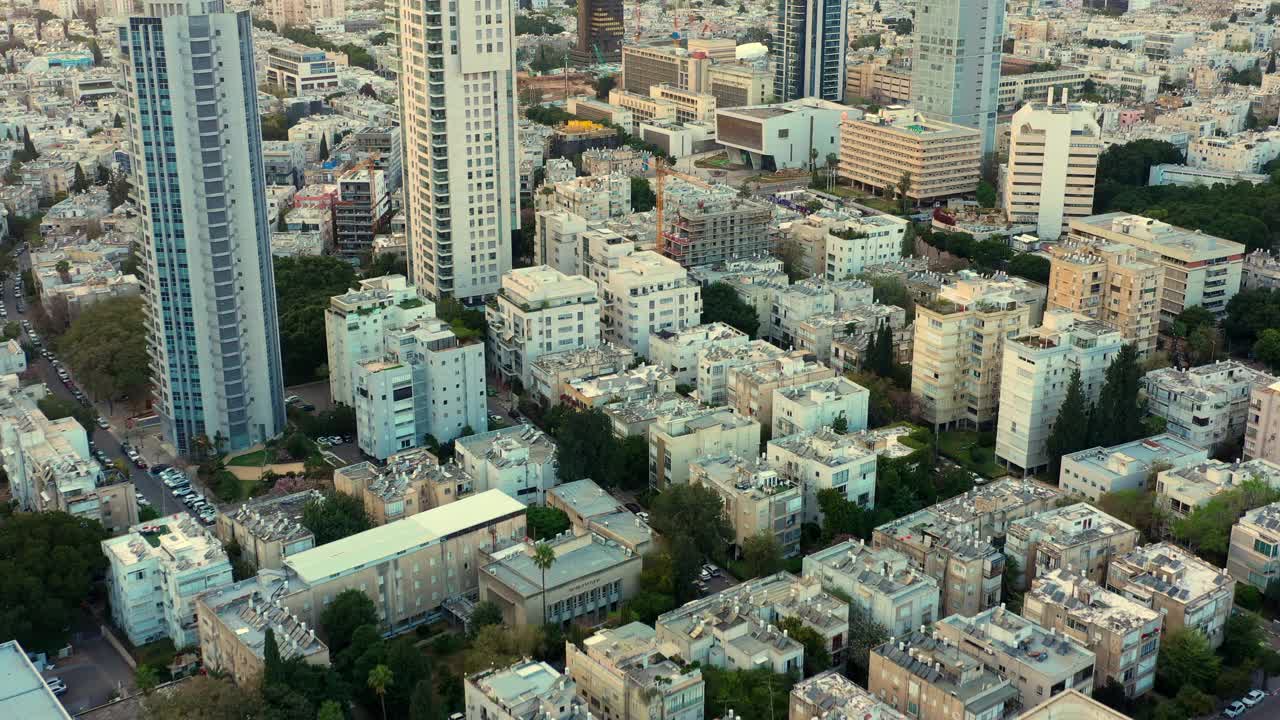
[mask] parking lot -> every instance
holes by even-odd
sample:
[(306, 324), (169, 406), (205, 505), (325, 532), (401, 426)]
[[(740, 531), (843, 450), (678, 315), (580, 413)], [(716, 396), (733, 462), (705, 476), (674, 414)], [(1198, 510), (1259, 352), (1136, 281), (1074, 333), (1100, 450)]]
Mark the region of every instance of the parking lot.
[(68, 658), (52, 660), (54, 667), (41, 673), (46, 679), (59, 678), (68, 689), (58, 697), (69, 712), (74, 715), (107, 702), (111, 697), (122, 689), (128, 693), (132, 688), (134, 671), (102, 635), (100, 629), (91, 625), (86, 625), (72, 635), (71, 644), (75, 652)]

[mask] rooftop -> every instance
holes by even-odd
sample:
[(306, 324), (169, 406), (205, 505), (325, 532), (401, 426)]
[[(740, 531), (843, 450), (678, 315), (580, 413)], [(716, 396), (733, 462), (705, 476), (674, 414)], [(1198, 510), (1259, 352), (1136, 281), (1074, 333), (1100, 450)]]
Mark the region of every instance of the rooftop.
[(857, 434), (839, 434), (827, 426), (815, 432), (802, 432), (769, 441), (768, 446), (781, 448), (802, 458), (813, 460), (829, 467), (836, 467), (864, 460), (877, 454), (865, 444)]
[(543, 465), (555, 462), (557, 448), (552, 438), (533, 425), (516, 425), (460, 438), (454, 441), (457, 453), (501, 468), (526, 464)]
[(582, 646), (590, 656), (621, 671), (640, 687), (650, 688), (661, 685), (667, 688), (687, 682), (702, 682), (700, 669), (687, 667), (670, 659), (658, 646), (654, 629), (640, 622), (633, 622), (616, 628), (605, 628), (583, 641)]
[[(778, 573), (749, 580), (696, 600), (661, 615), (656, 622), (676, 632), (693, 633), (698, 626), (708, 624), (724, 629), (749, 620), (753, 625), (766, 625), (758, 620), (762, 617), (797, 617), (803, 622), (819, 631), (832, 630), (848, 624), (848, 604), (826, 592), (817, 578), (799, 578), (787, 572)], [(776, 643), (780, 650), (795, 641), (776, 632), (772, 626), (766, 626), (761, 641)]]
[(1040, 535), (1039, 543), (1064, 547), (1071, 547), (1126, 533), (1137, 533), (1136, 529), (1089, 504), (1080, 502), (1063, 507), (1053, 508), (1028, 517), (1017, 519), (1010, 524), (1008, 532), (1012, 535), (1023, 536), (1034, 532)]
[(277, 497), (264, 499), (245, 504), (226, 513), (229, 519), (240, 524), (252, 535), (266, 542), (279, 541), (289, 542), (312, 535), (311, 531), (301, 524), (303, 510), (307, 503), (313, 500), (323, 500), (323, 496), (319, 491), (312, 489)]
[(533, 543), (522, 543), (494, 554), (493, 561), (481, 567), (481, 571), (525, 597), (535, 597), (542, 593), (544, 576), (546, 589), (550, 592), (593, 575), (604, 572), (630, 561), (640, 559), (633, 552), (617, 543), (594, 534), (575, 536), (570, 531), (546, 542), (556, 551), (556, 562), (543, 574), (533, 561)]
[(652, 422), (663, 415), (692, 412), (700, 407), (697, 402), (677, 393), (664, 393), (648, 397), (609, 403), (600, 409), (616, 423), (626, 424)]
[(0, 703), (7, 716), (27, 720), (71, 720), (70, 716), (45, 682), (40, 673), (27, 657), (25, 652), (15, 639), (0, 644)]
[(439, 465), (438, 458), (425, 448), (417, 448), (390, 455), (383, 467), (371, 462), (356, 463), (335, 470), (335, 477), (340, 476), (351, 481), (365, 491), (385, 501), (393, 501), (403, 499), (412, 491), (421, 477)]
[(900, 720), (905, 717), (836, 670), (828, 670), (796, 683), (791, 690), (792, 697), (815, 707), (818, 716), (826, 720), (864, 720), (871, 717), (880, 720)]
[(200, 599), (237, 638), (247, 648), (259, 658), (263, 658), (266, 630), (272, 628), (282, 659), (303, 658), (326, 650), (325, 644), (318, 638), (314, 627), (310, 628), (276, 599), (287, 589), (286, 573), (276, 570), (262, 570), (253, 577), (209, 592)]
[(678, 346), (688, 346), (739, 340), (745, 344), (747, 338), (746, 334), (733, 327), (721, 322), (701, 324), (674, 331), (666, 330), (661, 330), (652, 334), (650, 342), (659, 341)]
[(1264, 530), (1275, 532), (1280, 532), (1280, 501), (1247, 511), (1238, 523), (1252, 525)]
[(869, 396), (869, 390), (841, 376), (832, 378), (824, 379), (777, 389), (774, 392), (803, 407), (815, 407), (837, 400), (841, 400), (854, 396)]
[(1206, 457), (1207, 451), (1169, 434), (1165, 433), (1147, 438), (1136, 440), (1109, 448), (1096, 447), (1071, 453), (1065, 457), (1071, 461), (1088, 467), (1090, 472), (1116, 476), (1130, 475), (1136, 472), (1144, 472), (1158, 462), (1178, 464), (1182, 458)]
[(1172, 543), (1163, 542), (1139, 547), (1128, 553), (1112, 560), (1108, 583), (1117, 587), (1117, 569), (1136, 587), (1125, 588), (1123, 592), (1131, 596), (1140, 596), (1139, 588), (1164, 595), (1180, 603), (1190, 604), (1218, 592), (1231, 592), (1235, 582), (1226, 571), (1201, 559)]
[(946, 630), (952, 630), (978, 644), (1012, 658), (1019, 662), (1034, 666), (1037, 671), (1054, 678), (1068, 677), (1095, 663), (1095, 653), (1074, 641), (1006, 609), (1001, 605), (983, 611), (971, 617), (955, 614), (940, 620), (942, 636), (950, 637)]
[(1069, 615), (1078, 621), (1107, 628), (1124, 634), (1152, 623), (1159, 623), (1162, 615), (1138, 602), (1109, 591), (1086, 577), (1077, 575), (1066, 569), (1058, 568), (1035, 579), (1027, 595), (1035, 598), (1046, 605), (1065, 607)]
[(873, 653), (898, 666), (927, 683), (944, 691), (964, 702), (968, 714), (980, 715), (985, 711), (1017, 697), (1018, 691), (1012, 684), (986, 668), (980, 660), (963, 652), (956, 646), (920, 632), (916, 631), (901, 638), (892, 638), (885, 644), (873, 649)]
[[(544, 718), (555, 720), (578, 715), (578, 701), (575, 696), (575, 684), (545, 662), (525, 659), (506, 668), (486, 670), (467, 678), (467, 683), (474, 686), (490, 700), (519, 720), (536, 720)], [(548, 714), (548, 710), (560, 709), (555, 715)]]
[(715, 486), (721, 493), (731, 496), (744, 495), (758, 501), (784, 492), (797, 490), (796, 484), (779, 476), (776, 470), (763, 457), (743, 458), (733, 455), (723, 455), (715, 457), (701, 457), (690, 463), (690, 478), (699, 478)]
[(937, 581), (920, 570), (906, 555), (887, 547), (876, 549), (869, 544), (855, 538), (815, 552), (805, 557), (806, 574), (810, 574), (809, 566), (825, 575), (840, 575), (848, 578), (861, 588), (873, 593), (891, 597), (921, 589), (938, 591)]
[(1095, 227), (1126, 238), (1125, 242), (1131, 239), (1133, 244), (1174, 256), (1193, 257), (1219, 257), (1225, 255), (1244, 255), (1245, 245), (1193, 230), (1185, 229), (1156, 220), (1124, 212), (1112, 212), (1070, 221), (1072, 228), (1079, 226), (1083, 228)]
[(1280, 466), (1263, 458), (1229, 463), (1212, 459), (1196, 464), (1166, 470), (1159, 474), (1157, 487), (1160, 494), (1167, 495), (1186, 505), (1197, 506), (1205, 504), (1215, 496), (1233, 489), (1250, 480), (1258, 480), (1273, 488), (1280, 488)]
[(634, 357), (632, 350), (605, 342), (593, 348), (569, 350), (543, 355), (533, 362), (533, 366), (547, 372), (555, 372), (610, 364), (620, 367), (628, 366)]
[(1152, 370), (1143, 376), (1143, 383), (1177, 395), (1181, 402), (1213, 404), (1217, 407), (1226, 407), (1236, 395), (1232, 390), (1243, 385), (1256, 386), (1267, 386), (1277, 381), (1276, 377), (1252, 368), (1232, 359), (1186, 369), (1169, 367)]
[(660, 431), (676, 437), (695, 433), (712, 428), (741, 428), (757, 422), (753, 419), (746, 417), (727, 407), (699, 407), (678, 407), (670, 413), (659, 417), (658, 422)]
[(122, 566), (130, 566), (149, 559), (153, 559), (171, 566), (173, 571), (183, 572), (229, 562), (220, 542), (189, 513), (181, 512), (131, 527), (129, 533), (103, 541), (102, 545), (105, 553), (114, 558)]

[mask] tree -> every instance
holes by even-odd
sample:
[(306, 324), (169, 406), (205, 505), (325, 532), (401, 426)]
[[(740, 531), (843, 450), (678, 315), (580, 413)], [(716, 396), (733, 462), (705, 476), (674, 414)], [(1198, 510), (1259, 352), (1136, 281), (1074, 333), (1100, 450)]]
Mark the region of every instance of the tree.
[(370, 529), (373, 525), (368, 516), (361, 499), (341, 492), (332, 491), (307, 502), (303, 509), (302, 524), (314, 534), (316, 545), (326, 544)]
[(848, 676), (865, 687), (868, 679), (870, 654), (871, 650), (884, 644), (889, 638), (889, 632), (884, 626), (874, 620), (866, 608), (855, 602), (849, 604), (849, 630), (847, 647), (848, 667)]
[(76, 163), (72, 182), (70, 188), (73, 193), (83, 193), (89, 189), (90, 184), (82, 166), (78, 163)]
[(708, 558), (723, 558), (728, 544), (734, 536), (732, 527), (725, 513), (723, 501), (715, 491), (702, 485), (682, 484), (670, 484), (654, 500), (650, 512), (650, 526), (661, 535), (669, 537), (684, 535), (688, 537), (702, 556)]
[(730, 670), (703, 666), (701, 671), (705, 684), (705, 718), (724, 718), (731, 708), (736, 716), (755, 720), (785, 720), (788, 716), (788, 702), (793, 681), (791, 677), (764, 670)]
[(837, 417), (833, 419), (831, 426), (832, 431), (842, 435), (848, 433), (848, 417), (842, 412)]
[(911, 201), (909, 194), (913, 183), (912, 174), (908, 171), (904, 171), (898, 181), (897, 190), (898, 198), (900, 205), (900, 210), (902, 214), (906, 214), (909, 210), (911, 206)]
[(1181, 628), (1165, 635), (1161, 642), (1157, 668), (1157, 683), (1164, 694), (1174, 694), (1175, 690), (1185, 684), (1193, 686), (1207, 692), (1212, 692), (1220, 665), (1220, 659), (1215, 655), (1206, 638), (1197, 629)]
[(175, 718), (186, 720), (242, 720), (259, 717), (263, 709), (260, 695), (249, 690), (240, 688), (229, 680), (206, 675), (196, 675), (170, 690), (165, 692), (151, 694), (142, 700), (142, 720), (171, 720)]
[(716, 282), (703, 289), (703, 309), (702, 323), (707, 324), (717, 322), (722, 322), (735, 328), (752, 338), (756, 338), (759, 325), (759, 318), (755, 307), (745, 302), (732, 287), (725, 283)]
[(639, 176), (633, 176), (630, 178), (631, 190), (631, 203), (633, 212), (645, 212), (654, 208), (656, 204), (656, 195), (649, 182), (645, 177)]
[(616, 75), (611, 74), (601, 76), (594, 81), (593, 86), (597, 99), (604, 101), (608, 101), (609, 93), (616, 87), (617, 79)]
[(1087, 399), (1084, 394), (1079, 369), (1073, 369), (1068, 384), (1065, 398), (1060, 406), (1046, 443), (1046, 449), (1051, 461), (1050, 470), (1050, 479), (1057, 481), (1062, 456), (1088, 447), (1088, 421), (1089, 409)]
[(900, 249), (900, 255), (903, 257), (914, 257), (916, 253), (915, 242), (917, 234), (914, 223), (908, 223), (905, 227)]
[(1098, 445), (1106, 447), (1126, 442), (1146, 436), (1143, 420), (1146, 410), (1140, 403), (1142, 369), (1135, 345), (1129, 342), (1123, 346), (1109, 364), (1094, 412), (1095, 417), (1099, 419), (1090, 423), (1094, 435), (1087, 446)]
[(799, 642), (804, 648), (804, 675), (808, 677), (831, 668), (832, 661), (827, 645), (826, 639), (810, 627), (806, 625), (797, 617), (792, 616), (781, 619), (778, 623), (779, 628), (786, 631), (789, 638)]
[(483, 628), (492, 625), (503, 625), (503, 615), (501, 610), (494, 602), (485, 600), (479, 603), (474, 607), (470, 619), (472, 634), (479, 632)]
[(345, 715), (340, 704), (331, 700), (327, 700), (320, 705), (316, 720), (345, 720)]
[(38, 159), (40, 155), (31, 139), (30, 134), (28, 129), (24, 128), (22, 141), (23, 145), (22, 156), (22, 161), (27, 162)]
[(553, 417), (558, 419), (551, 432), (558, 444), (559, 476), (562, 483), (587, 478), (595, 478), (602, 486), (613, 487), (619, 480), (621, 458), (617, 440), (613, 434), (611, 421), (600, 409), (594, 408), (587, 410), (566, 409)]
[(338, 594), (331, 603), (323, 609), (320, 618), (320, 625), (324, 630), (331, 653), (338, 655), (351, 644), (356, 630), (364, 626), (377, 627), (379, 621), (374, 603), (364, 592), (356, 589), (348, 589)]
[(552, 538), (569, 529), (570, 523), (567, 514), (557, 508), (542, 506), (530, 505), (526, 511), (526, 524), (531, 537), (538, 540), (543, 540)]
[(160, 682), (159, 674), (154, 666), (143, 664), (137, 667), (135, 671), (135, 684), (140, 692), (145, 696), (149, 696), (150, 694)]
[(120, 297), (102, 300), (82, 309), (67, 331), (57, 342), (58, 354), (84, 388), (95, 397), (115, 399), (125, 396), (141, 397), (150, 385), (149, 362), (144, 340), (146, 336), (144, 304), (141, 297)]
[(1033, 253), (1020, 253), (1011, 258), (1006, 266), (1006, 270), (1009, 274), (1019, 276), (1043, 284), (1048, 284), (1050, 278), (1051, 264), (1047, 258)]
[[(1098, 501), (1098, 507), (1108, 514), (1129, 524), (1140, 530), (1143, 536), (1149, 540), (1156, 539), (1163, 516), (1155, 501), (1155, 496), (1150, 492), (1137, 488), (1109, 492), (1102, 495)], [(1155, 487), (1155, 482), (1148, 482), (1147, 487)]]
[(1021, 565), (1016, 557), (1007, 556), (1002, 574), (1002, 589), (1001, 596), (1003, 603), (1011, 613), (1021, 613), (1024, 597), (1024, 582)]
[(386, 709), (385, 698), (387, 691), (393, 684), (393, 672), (385, 665), (377, 665), (370, 672), (368, 676), (368, 685), (378, 696), (380, 700), (383, 720), (387, 718)]
[(1273, 489), (1263, 481), (1253, 478), (1226, 492), (1220, 493), (1203, 505), (1192, 510), (1189, 514), (1173, 523), (1172, 529), (1174, 537), (1211, 562), (1224, 566), (1229, 545), (1232, 526), (1245, 511), (1280, 500), (1280, 490)]
[(409, 720), (437, 720), (437, 711), (435, 697), (430, 678), (417, 681), (413, 688), (409, 704)]
[(322, 135), (318, 152), (320, 161), (326, 161), (329, 157), (329, 151), (327, 137)]
[(985, 208), (994, 208), (997, 201), (997, 193), (995, 187), (987, 181), (983, 180), (979, 184), (976, 191), (976, 199), (980, 207)]
[(1280, 372), (1280, 330), (1274, 329), (1267, 329), (1262, 332), (1253, 347), (1253, 353), (1255, 358), (1267, 365), (1272, 372)]
[(747, 538), (743, 543), (742, 552), (743, 566), (749, 578), (769, 576), (781, 570), (783, 564), (782, 549), (775, 535), (768, 531), (764, 531)]
[[(351, 264), (334, 257), (325, 256), (273, 257), (278, 319), (281, 338), (281, 354), (286, 384), (297, 384), (314, 380), (326, 357), (324, 316), (330, 297), (344, 293), (355, 285), (355, 271)], [(437, 310), (441, 320), (445, 319), (438, 306)]]
[(538, 542), (534, 547), (532, 558), (533, 564), (539, 568), (541, 576), (542, 600), (542, 624), (548, 623), (546, 604), (546, 571), (552, 567), (557, 559), (554, 549), (548, 544), (544, 542)]
[(481, 629), (471, 642), (463, 661), (463, 672), (468, 674), (491, 668), (508, 666), (522, 658), (532, 656), (540, 645), (542, 640), (541, 627), (532, 625), (522, 625), (517, 627), (488, 626)]
[(113, 210), (128, 200), (128, 195), (130, 188), (128, 178), (122, 169), (118, 168), (112, 171), (107, 187), (110, 204)]
[(265, 632), (264, 638), (263, 655), (264, 660), (262, 680), (265, 686), (281, 682), (281, 673), (283, 666), (283, 662), (273, 629), (269, 626)]
[[(1229, 665), (1238, 666), (1259, 657), (1263, 649), (1262, 638), (1264, 637), (1261, 618), (1254, 612), (1236, 610), (1230, 613), (1224, 627), (1224, 639), (1217, 652)], [(1237, 588), (1250, 586), (1239, 584)]]

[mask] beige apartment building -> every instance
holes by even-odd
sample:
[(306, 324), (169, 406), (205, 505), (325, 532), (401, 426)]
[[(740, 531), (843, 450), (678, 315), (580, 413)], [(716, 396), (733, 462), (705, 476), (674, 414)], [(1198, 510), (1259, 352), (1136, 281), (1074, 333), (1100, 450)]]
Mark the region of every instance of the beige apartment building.
[(911, 72), (909, 68), (899, 68), (889, 65), (886, 60), (873, 58), (865, 61), (851, 64), (847, 67), (846, 88), (846, 97), (851, 98), (860, 97), (882, 104), (909, 104), (911, 100)]
[(953, 720), (957, 718), (980, 720), (1000, 720), (1019, 698), (1018, 689), (1007, 679), (985, 667), (981, 660), (951, 643), (916, 630), (871, 650), (867, 685), (871, 693), (897, 711), (917, 720)]
[(695, 122), (714, 122), (717, 103), (715, 96), (709, 93), (695, 92), (687, 90), (668, 84), (661, 84), (650, 87), (649, 95), (655, 99), (669, 101), (675, 106), (675, 120), (680, 123)]
[(912, 395), (920, 402), (920, 414), (931, 425), (943, 427), (988, 428), (996, 421), (1000, 395), (1000, 381), (1005, 339), (1025, 336), (1039, 321), (1043, 311), (1043, 294), (1026, 292), (1042, 286), (1001, 276), (991, 278), (971, 274), (943, 287), (932, 302), (917, 304), (912, 357)]
[(1248, 409), (1244, 442), (1244, 457), (1255, 459), (1264, 459), (1280, 464), (1280, 381), (1264, 386), (1254, 387), (1251, 392)]
[(1062, 693), (1056, 695), (1022, 714), (1019, 720), (1061, 720), (1068, 719), (1109, 720), (1130, 720), (1129, 716), (1113, 709), (1074, 689), (1070, 689)]
[(741, 415), (757, 420), (762, 427), (772, 428), (774, 391), (835, 377), (835, 371), (817, 361), (815, 357), (806, 353), (792, 353), (772, 360), (730, 368), (726, 374), (727, 404)]
[(654, 629), (640, 622), (634, 622), (620, 627), (602, 629), (582, 642), (582, 648), (569, 641), (565, 647), (565, 673), (575, 684), (578, 695), (595, 716), (608, 720), (702, 720), (705, 706), (705, 684), (699, 669), (667, 656), (658, 643)]
[(1024, 597), (1023, 616), (1086, 647), (1095, 654), (1094, 688), (1100, 688), (1113, 678), (1124, 687), (1127, 697), (1138, 697), (1153, 687), (1161, 634), (1161, 614), (1135, 601), (1107, 590), (1096, 582), (1067, 569), (1057, 569), (1036, 579)]
[(723, 502), (726, 514), (734, 528), (733, 553), (739, 557), (747, 540), (763, 533), (775, 537), (784, 557), (792, 557), (799, 552), (803, 510), (804, 494), (799, 484), (783, 477), (764, 459), (752, 456), (721, 455), (714, 457), (702, 457), (694, 461), (689, 468), (689, 483), (707, 487), (717, 493)]
[(1027, 103), (1017, 110), (1011, 121), (1010, 145), (1004, 189), (1004, 207), (1008, 221), (1014, 224), (1035, 223), (1040, 240), (1056, 240), (1067, 230), (1069, 221), (1092, 214), (1096, 169), (1103, 147), (1100, 127), (1094, 118), (1093, 107), (1053, 102), (1054, 90), (1049, 89), (1049, 102)]
[(301, 523), (304, 507), (311, 501), (324, 498), (318, 490), (308, 490), (278, 497), (261, 499), (218, 514), (215, 529), (218, 539), (225, 544), (236, 543), (240, 549), (240, 557), (257, 569), (280, 569), (286, 556), (310, 549), (315, 546), (314, 534)]
[(1107, 324), (1118, 329), (1126, 343), (1133, 343), (1142, 357), (1155, 350), (1159, 327), (1160, 298), (1164, 275), (1159, 265), (1143, 258), (1136, 248), (1118, 243), (1081, 241), (1070, 238), (1062, 243), (1048, 247), (1051, 269), (1047, 306), (1071, 310)]
[(1239, 582), (1247, 583), (1263, 591), (1280, 576), (1280, 502), (1249, 510), (1232, 527), (1226, 570)]
[(1134, 549), (1141, 538), (1137, 529), (1086, 503), (1076, 503), (1063, 507), (1057, 507), (1011, 522), (1006, 533), (1005, 555), (1019, 563), (1019, 587), (1028, 587), (1035, 578), (1057, 569), (1067, 568), (1077, 573), (1083, 573), (1097, 584), (1105, 581), (1109, 561)]
[[(439, 466), (438, 459), (426, 449), (416, 448), (389, 456), (384, 467), (370, 462), (358, 463), (334, 470), (334, 487), (336, 491), (360, 499), (371, 521), (376, 525), (382, 525), (414, 515), (429, 508), (445, 504), (439, 501), (429, 502), (427, 489), (430, 484), (431, 470)], [(457, 499), (452, 492), (449, 497)]]
[(1163, 542), (1143, 546), (1112, 560), (1107, 575), (1107, 589), (1136, 601), (1162, 614), (1165, 634), (1184, 628), (1198, 630), (1216, 648), (1223, 642), (1225, 624), (1232, 611), (1236, 581), (1228, 572), (1205, 561), (1172, 543)]
[(563, 510), (569, 518), (572, 532), (577, 535), (595, 534), (620, 545), (637, 555), (643, 556), (652, 546), (654, 534), (647, 524), (641, 521), (619, 501), (589, 478), (556, 485), (546, 492), (546, 506)]
[(691, 463), (697, 458), (733, 454), (751, 458), (760, 452), (761, 423), (728, 407), (702, 407), (694, 409), (681, 408), (670, 414), (660, 417), (649, 428), (649, 479), (651, 488), (661, 489), (672, 483), (682, 484), (688, 481)]
[(870, 114), (860, 119), (850, 118), (842, 122), (838, 172), (840, 177), (862, 188), (881, 193), (891, 186), (896, 197), (899, 182), (909, 173), (910, 183), (906, 193), (912, 202), (919, 204), (976, 191), (981, 175), (981, 134), (975, 129), (926, 118), (914, 109), (891, 105), (877, 114)]
[(787, 720), (812, 720), (816, 718), (827, 718), (831, 720), (905, 720), (905, 716), (879, 700), (867, 690), (859, 686), (836, 670), (828, 670), (796, 683), (792, 687), (789, 699)]

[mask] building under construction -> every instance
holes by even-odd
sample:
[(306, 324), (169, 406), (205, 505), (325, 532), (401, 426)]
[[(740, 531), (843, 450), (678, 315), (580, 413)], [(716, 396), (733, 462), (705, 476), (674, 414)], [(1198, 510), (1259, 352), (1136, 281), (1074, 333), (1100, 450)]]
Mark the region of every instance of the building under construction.
[(765, 255), (770, 250), (770, 222), (773, 212), (767, 204), (739, 197), (736, 190), (728, 186), (717, 185), (703, 188), (677, 179), (668, 179), (665, 191), (663, 254), (687, 268), (714, 264)]
[(622, 42), (624, 33), (623, 6), (622, 0), (578, 0), (577, 9), (577, 45), (571, 53), (571, 59), (575, 65), (588, 65), (620, 62), (622, 54)]

